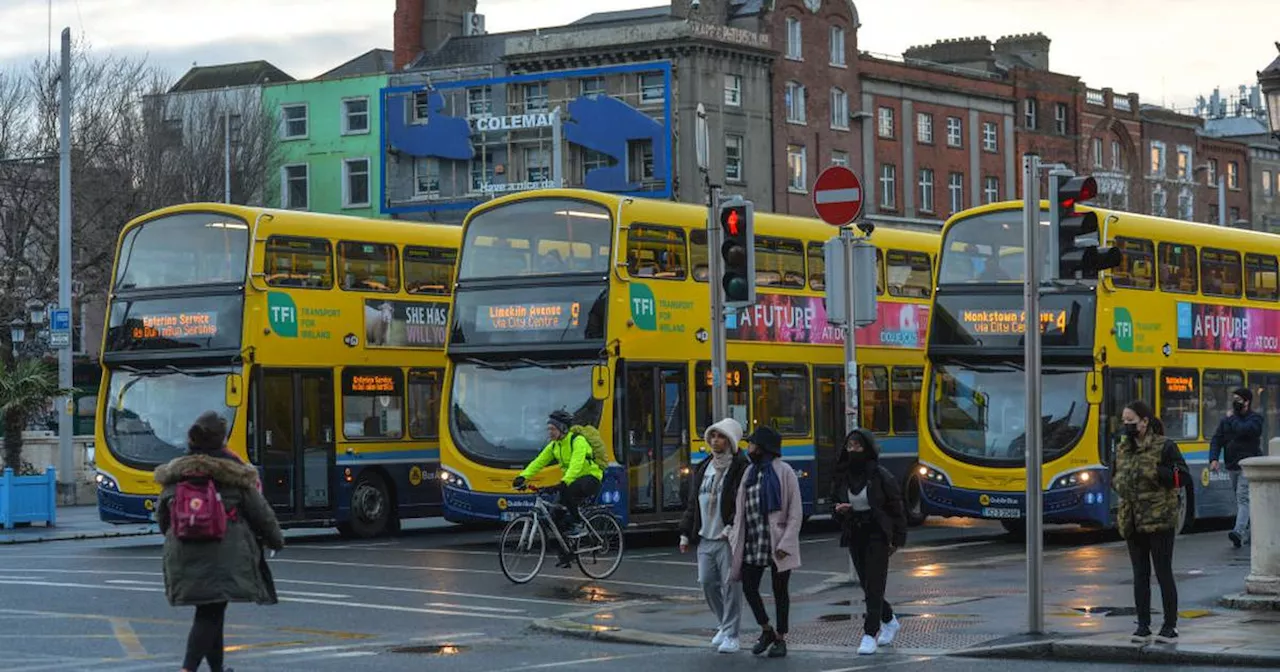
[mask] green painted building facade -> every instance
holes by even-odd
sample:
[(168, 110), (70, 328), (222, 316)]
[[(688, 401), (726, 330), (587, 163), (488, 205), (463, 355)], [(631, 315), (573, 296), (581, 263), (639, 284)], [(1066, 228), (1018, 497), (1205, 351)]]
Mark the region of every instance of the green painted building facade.
[(334, 71), (312, 80), (265, 85), (262, 91), (262, 101), (268, 112), (279, 120), (280, 135), (275, 182), (268, 190), (268, 206), (365, 217), (381, 217), (376, 196), (379, 182), (380, 156), (377, 109), (380, 89), (387, 85), (388, 77), (385, 73), (343, 76)]

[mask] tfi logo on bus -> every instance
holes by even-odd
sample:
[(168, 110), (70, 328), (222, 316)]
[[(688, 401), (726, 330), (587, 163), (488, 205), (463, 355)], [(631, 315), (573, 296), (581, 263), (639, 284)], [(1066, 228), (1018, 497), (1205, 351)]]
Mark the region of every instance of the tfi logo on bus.
[(1133, 352), (1134, 348), (1134, 324), (1130, 313), (1125, 307), (1119, 307), (1115, 309), (1114, 318), (1114, 334), (1118, 349), (1123, 352)]
[(629, 284), (630, 290), (630, 308), (632, 320), (639, 329), (649, 331), (657, 330), (657, 303), (651, 288), (641, 283), (633, 282)]
[(298, 330), (298, 317), (296, 305), (288, 294), (273, 292), (269, 292), (267, 298), (269, 323), (272, 331), (283, 337), (296, 339)]

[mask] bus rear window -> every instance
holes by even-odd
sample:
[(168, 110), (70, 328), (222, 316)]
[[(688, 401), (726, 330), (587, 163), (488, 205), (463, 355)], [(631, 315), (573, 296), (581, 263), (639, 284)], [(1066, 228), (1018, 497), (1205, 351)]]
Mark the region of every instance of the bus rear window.
[(133, 228), (123, 238), (118, 255), (115, 289), (120, 290), (244, 282), (247, 257), (248, 227), (244, 221), (226, 214), (214, 213), (184, 213), (155, 219)]
[(583, 201), (544, 198), (514, 202), (481, 212), (467, 222), (458, 280), (570, 274), (608, 274), (613, 227), (610, 213), (604, 207)]

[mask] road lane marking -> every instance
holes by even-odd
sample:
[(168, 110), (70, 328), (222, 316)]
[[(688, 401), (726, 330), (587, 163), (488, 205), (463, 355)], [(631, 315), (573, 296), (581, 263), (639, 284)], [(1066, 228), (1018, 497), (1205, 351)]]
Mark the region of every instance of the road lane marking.
[(462, 632), (460, 633), (453, 633), (429, 637), (415, 638), (411, 641), (420, 642), (443, 643), (455, 643), (459, 640), (477, 637), (483, 637), (487, 633), (479, 632)]
[(147, 657), (148, 655), (137, 634), (127, 619), (121, 618), (112, 618), (108, 621), (112, 627), (114, 635), (129, 659), (138, 659)]
[[(278, 590), (277, 595), (290, 595), (302, 597), (310, 597), (330, 599), (350, 599), (350, 595), (327, 593), (296, 591)], [(106, 580), (105, 583), (110, 584), (135, 585), (163, 586), (162, 582), (136, 580), (124, 579), (117, 579), (115, 580)]]
[(655, 654), (651, 653), (628, 654), (624, 655), (601, 656), (585, 659), (538, 664), (516, 667), (506, 667), (495, 670), (492, 672), (514, 672), (522, 670), (528, 670), (545, 669), (583, 665), (588, 664), (653, 656)]
[(935, 546), (921, 546), (901, 548), (898, 553), (919, 553), (940, 551), (994, 544), (995, 542), (991, 540), (977, 541), (964, 542)]
[(525, 613), (525, 610), (503, 608), (470, 606), (450, 603), (430, 602), (424, 605), (429, 607), (450, 608), (454, 608), (467, 609), (475, 611), (483, 611), (509, 613)]
[(824, 670), (821, 672), (857, 672), (870, 669), (878, 669), (893, 666), (926, 662), (934, 659), (934, 656), (917, 656), (908, 659), (885, 662), (880, 662), (858, 666)]

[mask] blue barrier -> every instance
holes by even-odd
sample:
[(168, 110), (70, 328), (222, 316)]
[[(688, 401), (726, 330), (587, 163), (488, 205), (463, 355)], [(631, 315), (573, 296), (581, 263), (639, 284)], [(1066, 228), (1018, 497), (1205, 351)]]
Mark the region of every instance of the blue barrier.
[(43, 475), (27, 476), (15, 476), (12, 469), (5, 469), (0, 477), (0, 529), (13, 529), (17, 523), (44, 522), (49, 526), (54, 526), (56, 522), (57, 481), (55, 468), (49, 467)]

